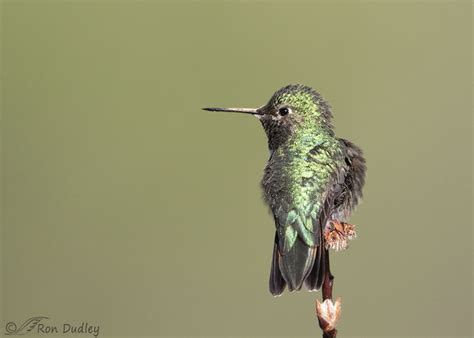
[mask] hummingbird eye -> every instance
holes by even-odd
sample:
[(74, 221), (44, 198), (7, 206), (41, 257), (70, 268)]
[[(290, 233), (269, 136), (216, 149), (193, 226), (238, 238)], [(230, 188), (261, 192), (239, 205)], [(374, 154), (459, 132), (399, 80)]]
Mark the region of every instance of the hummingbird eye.
[(278, 111), (281, 116), (285, 116), (289, 114), (290, 113), (290, 109), (287, 107), (283, 107), (278, 110), (280, 111)]

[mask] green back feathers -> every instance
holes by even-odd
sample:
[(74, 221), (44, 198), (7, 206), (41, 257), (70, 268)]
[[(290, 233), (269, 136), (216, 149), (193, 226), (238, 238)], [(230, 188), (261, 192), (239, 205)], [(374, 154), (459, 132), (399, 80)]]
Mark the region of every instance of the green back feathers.
[(280, 210), (278, 220), (281, 227), (280, 231), (284, 241), (284, 250), (290, 249), (296, 239), (296, 234), (309, 246), (313, 247), (319, 245), (319, 216), (333, 176), (334, 171), (342, 162), (342, 152), (338, 141), (325, 134), (316, 134), (312, 142), (299, 138), (295, 135), (286, 146), (279, 148), (274, 155), (275, 159), (286, 163), (281, 168), (280, 178), (282, 183), (281, 189), (286, 191), (286, 210)]

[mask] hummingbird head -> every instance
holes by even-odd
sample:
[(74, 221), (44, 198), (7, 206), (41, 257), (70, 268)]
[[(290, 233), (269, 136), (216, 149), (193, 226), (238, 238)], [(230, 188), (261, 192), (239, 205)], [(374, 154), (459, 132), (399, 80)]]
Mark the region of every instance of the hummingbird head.
[(269, 148), (273, 151), (293, 137), (300, 134), (326, 132), (332, 135), (333, 131), (331, 123), (332, 114), (329, 104), (323, 99), (321, 95), (311, 88), (303, 85), (298, 84), (285, 86), (274, 93), (267, 104), (259, 108), (204, 108), (204, 110), (213, 111), (234, 112), (251, 114), (257, 117), (260, 121), (267, 135)]

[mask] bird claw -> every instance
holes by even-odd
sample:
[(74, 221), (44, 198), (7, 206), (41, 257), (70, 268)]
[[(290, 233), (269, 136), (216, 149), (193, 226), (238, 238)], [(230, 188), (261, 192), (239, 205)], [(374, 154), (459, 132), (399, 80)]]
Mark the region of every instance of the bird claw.
[(327, 299), (320, 303), (319, 300), (316, 300), (316, 312), (321, 329), (325, 332), (329, 332), (330, 331), (335, 330), (337, 321), (339, 320), (341, 313), (341, 299), (339, 296), (334, 303), (331, 299)]
[(347, 249), (348, 245), (348, 240), (352, 240), (356, 238), (355, 226), (351, 224), (343, 222), (335, 221), (330, 222), (330, 226), (325, 229), (324, 236), (326, 249), (332, 249), (338, 251)]

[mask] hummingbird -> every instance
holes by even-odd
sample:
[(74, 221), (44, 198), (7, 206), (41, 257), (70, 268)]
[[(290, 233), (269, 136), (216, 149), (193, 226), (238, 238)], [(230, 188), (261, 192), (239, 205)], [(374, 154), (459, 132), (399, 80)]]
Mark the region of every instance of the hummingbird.
[(297, 84), (286, 86), (276, 91), (265, 105), (258, 108), (202, 108), (207, 111), (240, 113), (254, 115), (261, 123), (268, 139), (269, 158), (266, 164), (261, 184), (264, 200), (273, 215), (275, 226), (275, 233), (269, 283), (269, 289), (272, 295), (279, 297), (287, 287), (289, 292), (304, 288), (310, 291), (318, 291), (329, 273), (329, 249), (342, 250), (348, 248), (348, 241), (356, 237), (355, 226), (348, 223), (348, 219), (361, 198), (365, 178), (366, 166), (362, 151), (358, 146), (348, 140), (336, 137), (332, 123), (332, 110), (328, 102), (315, 90), (305, 85)]

